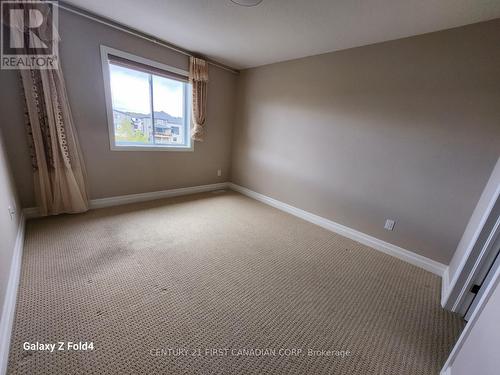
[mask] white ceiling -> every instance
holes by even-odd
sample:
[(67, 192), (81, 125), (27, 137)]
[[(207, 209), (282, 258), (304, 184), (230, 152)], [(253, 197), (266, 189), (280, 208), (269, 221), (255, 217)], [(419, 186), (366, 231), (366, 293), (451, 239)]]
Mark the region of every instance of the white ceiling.
[(119, 22), (172, 43), (189, 50), (201, 53), (212, 59), (238, 69), (251, 67), (395, 39), (459, 26), (500, 17), (500, 0), (265, 0), (256, 7), (240, 7), (228, 0), (67, 0), (66, 2)]

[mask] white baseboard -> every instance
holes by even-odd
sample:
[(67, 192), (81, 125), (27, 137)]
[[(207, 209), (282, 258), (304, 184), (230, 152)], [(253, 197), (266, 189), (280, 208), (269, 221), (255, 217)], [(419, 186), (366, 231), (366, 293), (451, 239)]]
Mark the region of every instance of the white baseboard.
[(6, 375), (8, 360), (11, 336), (14, 320), (14, 318), (21, 267), (22, 255), (24, 243), (25, 225), (25, 218), (22, 212), (21, 212), (19, 220), (20, 220), (9, 273), (8, 281), (1, 318), (0, 323), (0, 375)]
[[(90, 200), (90, 208), (94, 209), (122, 205), (133, 203), (149, 201), (159, 199), (192, 194), (211, 191), (227, 188), (229, 183), (224, 182), (223, 183), (219, 183), (182, 188), (159, 191), (110, 197)], [(34, 207), (26, 208), (23, 211), (26, 218), (32, 218), (39, 217), (38, 208)]]
[(190, 187), (174, 189), (152, 192), (119, 196), (91, 200), (90, 205), (91, 209), (101, 208), (126, 204), (153, 200), (186, 195), (223, 189), (228, 187), (228, 182), (220, 183)]
[(442, 278), (448, 266), (400, 247), (381, 240), (356, 230), (290, 205), (251, 190), (233, 183), (229, 183), (228, 187), (233, 190), (286, 212), (339, 234), (402, 260), (431, 272)]
[[(91, 209), (101, 208), (120, 205), (191, 194), (229, 188), (250, 197), (310, 222), (388, 254), (429, 271), (442, 277), (447, 269), (447, 266), (438, 262), (397, 246), (381, 240), (356, 230), (319, 216), (279, 201), (233, 183), (224, 182), (220, 183), (183, 188), (152, 192), (111, 197), (91, 200), (90, 205)], [(23, 210), (24, 214), (26, 218), (38, 217), (38, 212), (37, 208), (28, 208)]]
[[(107, 207), (191, 194), (229, 188), (240, 193), (329, 230), (385, 253), (431, 272), (443, 278), (443, 292), (448, 284), (448, 267), (440, 263), (356, 230), (269, 197), (233, 183), (220, 183), (145, 193), (120, 196), (91, 200), (90, 205), (92, 209)], [(6, 374), (11, 335), (21, 268), (21, 263), (24, 238), (25, 218), (38, 217), (38, 209), (33, 207), (24, 209), (22, 214), (12, 261), (0, 328), (0, 375)], [(451, 370), (447, 368), (442, 374), (448, 375)]]

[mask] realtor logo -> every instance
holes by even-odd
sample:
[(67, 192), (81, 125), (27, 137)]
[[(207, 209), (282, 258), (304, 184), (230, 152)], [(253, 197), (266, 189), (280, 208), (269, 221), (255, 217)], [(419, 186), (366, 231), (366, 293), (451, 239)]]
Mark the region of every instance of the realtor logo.
[(58, 8), (54, 1), (1, 1), (1, 11), (2, 29), (0, 52), (0, 69), (58, 69), (58, 36), (57, 32), (58, 14)]

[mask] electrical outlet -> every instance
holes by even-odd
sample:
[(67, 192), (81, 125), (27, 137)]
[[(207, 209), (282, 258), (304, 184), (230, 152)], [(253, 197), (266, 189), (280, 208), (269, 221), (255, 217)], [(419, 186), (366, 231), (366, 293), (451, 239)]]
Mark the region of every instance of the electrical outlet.
[(10, 206), (9, 205), (8, 210), (11, 220), (13, 220), (16, 213), (16, 208), (12, 206)]
[(395, 221), (393, 220), (387, 219), (384, 226), (384, 229), (391, 231), (393, 231), (395, 223)]
[(222, 171), (223, 170), (219, 169), (217, 171), (217, 176), (221, 177), (220, 176), (222, 175)]

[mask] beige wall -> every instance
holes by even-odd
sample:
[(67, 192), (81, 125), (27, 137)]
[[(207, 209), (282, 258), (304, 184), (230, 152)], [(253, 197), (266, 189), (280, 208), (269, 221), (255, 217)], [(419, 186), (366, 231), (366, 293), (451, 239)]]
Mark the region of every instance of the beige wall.
[[(60, 11), (60, 32), (61, 36), (60, 53), (69, 97), (88, 173), (91, 199), (221, 182), (228, 180), (230, 157), (230, 148), (233, 113), (233, 103), (236, 75), (210, 65), (210, 77), (207, 126), (208, 130), (205, 142), (195, 144), (195, 152), (170, 152), (110, 151), (99, 45), (102, 44), (183, 69), (188, 69), (188, 58), (183, 55), (68, 12)], [(9, 136), (7, 147), (12, 160), (16, 184), (23, 207), (34, 206), (33, 187), (23, 119), (23, 111), (17, 74), (13, 71), (2, 71), (0, 91), (6, 99), (2, 106), (2, 127)], [(217, 171), (222, 168), (222, 177), (217, 177)]]
[[(195, 144), (195, 152), (138, 152), (110, 151), (109, 145), (99, 45), (103, 44), (181, 68), (187, 69), (187, 57), (154, 44), (75, 15), (62, 11), (60, 19), (61, 57), (74, 117), (88, 171), (91, 199), (212, 183), (229, 180), (444, 263), (448, 264), (500, 151), (500, 20), (496, 21), (251, 69), (238, 75), (210, 66), (207, 141)], [(6, 145), (21, 203), (25, 207), (35, 205), (18, 76), (14, 71), (0, 71), (2, 129), (9, 137)], [(384, 218), (396, 218), (395, 232), (383, 231)], [(237, 113), (233, 118), (234, 97), (238, 90)], [(222, 168), (222, 177), (215, 175), (218, 168)]]
[[(243, 72), (239, 77), (238, 104), (233, 141), (232, 181), (256, 191), (348, 226), (438, 261), (448, 264), (500, 152), (500, 19), (490, 22), (251, 69)], [(386, 218), (396, 219), (395, 229), (392, 233), (382, 229)]]
[[(2, 315), (11, 266), (13, 253), (20, 223), (20, 216), (17, 212), (12, 219), (7, 208), (10, 206), (15, 209), (19, 206), (14, 188), (12, 176), (7, 159), (4, 146), (5, 142), (3, 134), (0, 128), (0, 317)], [(1, 329), (3, 322), (0, 322)]]

